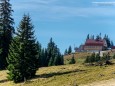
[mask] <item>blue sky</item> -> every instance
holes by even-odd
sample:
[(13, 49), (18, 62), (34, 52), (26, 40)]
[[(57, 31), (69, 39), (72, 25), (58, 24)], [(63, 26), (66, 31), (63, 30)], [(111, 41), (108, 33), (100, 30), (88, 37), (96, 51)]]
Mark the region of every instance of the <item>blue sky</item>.
[(84, 43), (87, 34), (92, 34), (96, 35), (100, 33), (102, 33), (102, 35), (106, 34), (110, 35), (109, 36), (115, 44), (115, 0), (11, 0), (12, 7), (14, 11), (13, 16), (13, 17), (15, 20), (15, 27), (17, 27), (18, 26), (20, 21), (22, 18), (23, 14), (27, 14), (29, 13), (32, 19), (32, 21), (35, 27), (35, 34), (37, 38), (44, 48), (45, 47), (46, 47), (49, 40), (52, 37), (56, 44), (57, 44), (61, 51), (62, 53), (70, 44), (73, 48), (75, 44), (75, 46), (79, 46), (80, 44)]

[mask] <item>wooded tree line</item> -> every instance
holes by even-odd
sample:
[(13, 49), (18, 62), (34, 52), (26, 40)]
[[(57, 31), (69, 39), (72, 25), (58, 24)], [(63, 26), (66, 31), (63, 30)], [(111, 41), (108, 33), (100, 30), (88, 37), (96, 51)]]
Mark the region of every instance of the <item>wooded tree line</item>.
[(12, 16), (12, 11), (13, 13), (12, 6), (10, 3), (10, 0), (1, 0), (0, 3), (0, 69), (8, 69), (8, 79), (14, 81), (15, 83), (20, 82), (25, 80), (23, 79), (29, 79), (35, 76), (36, 70), (40, 67), (50, 66), (57, 65), (63, 65), (64, 63), (63, 59), (63, 55), (61, 54), (59, 49), (52, 39), (51, 37), (49, 44), (48, 42), (47, 48), (43, 49), (41, 45), (36, 39), (34, 33), (34, 27), (33, 25), (30, 17), (28, 13), (28, 15), (24, 15), (18, 26), (17, 31), (15, 31), (14, 26), (14, 20)]
[(65, 49), (64, 55), (67, 55), (72, 53), (72, 47), (70, 45), (68, 49)]
[(105, 63), (109, 62), (110, 59), (114, 59), (115, 57), (115, 56), (114, 54), (112, 58), (109, 53), (105, 54), (101, 57), (99, 53), (95, 54), (96, 53), (92, 53), (91, 55), (86, 57), (85, 62), (85, 63), (89, 63), (100, 62), (105, 62)]
[(41, 44), (39, 42), (37, 45), (39, 52), (39, 66), (41, 67), (50, 66), (59, 65), (63, 65), (64, 63), (63, 55), (61, 54), (59, 49), (52, 39), (51, 37), (49, 44), (48, 42), (47, 48), (43, 49), (45, 48), (41, 48)]

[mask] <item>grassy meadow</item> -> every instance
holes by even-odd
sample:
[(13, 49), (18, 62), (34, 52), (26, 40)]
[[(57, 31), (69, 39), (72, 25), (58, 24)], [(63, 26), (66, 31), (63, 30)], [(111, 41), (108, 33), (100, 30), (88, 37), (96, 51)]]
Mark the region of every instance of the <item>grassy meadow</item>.
[[(110, 79), (115, 78), (115, 65), (108, 65), (100, 67), (101, 66), (87, 66), (83, 65), (83, 63), (86, 55), (87, 57), (88, 53), (77, 53), (76, 55), (75, 53), (76, 63), (77, 64), (69, 65), (70, 64), (59, 66), (45, 67), (39, 68), (39, 69), (36, 73), (36, 77), (34, 79), (26, 81), (27, 82), (15, 84), (12, 82), (7, 80), (6, 75), (7, 77), (7, 72), (6, 70), (2, 71), (0, 71), (0, 86), (75, 86), (79, 85), (77, 86), (82, 86), (89, 83), (105, 80), (109, 80)], [(65, 62), (68, 63), (69, 56), (70, 57), (72, 56), (70, 55), (68, 56), (65, 56)]]

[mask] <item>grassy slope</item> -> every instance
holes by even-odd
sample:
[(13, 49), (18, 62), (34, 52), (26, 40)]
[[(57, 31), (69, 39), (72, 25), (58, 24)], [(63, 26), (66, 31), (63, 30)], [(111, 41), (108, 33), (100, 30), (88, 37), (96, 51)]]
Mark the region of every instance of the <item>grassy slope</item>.
[[(23, 86), (21, 85), (28, 86), (73, 86), (75, 84), (81, 85), (84, 84), (91, 83), (96, 81), (107, 80), (115, 77), (115, 65), (109, 66), (104, 67), (106, 66), (104, 66), (100, 68), (99, 66), (85, 66), (80, 63), (83, 62), (83, 58), (82, 57), (80, 61), (80, 58), (78, 58), (80, 62), (76, 64), (72, 65), (56, 66), (40, 68), (37, 72), (36, 75), (37, 75), (36, 78), (33, 79), (28, 81), (25, 83), (23, 83), (15, 84), (9, 81), (7, 81), (6, 76), (7, 76), (6, 71), (0, 71), (0, 86)], [(77, 61), (77, 58), (76, 59)]]
[(64, 58), (64, 63), (67, 64), (70, 62), (68, 61), (72, 58), (73, 54), (76, 60), (76, 63), (79, 64), (83, 63), (84, 62), (84, 58), (87, 58), (85, 57), (92, 54), (90, 53), (83, 52), (81, 53), (76, 53), (69, 55), (65, 55)]
[(110, 79), (115, 77), (115, 65), (111, 66), (104, 67), (100, 68), (99, 66), (95, 67), (88, 67), (81, 65), (80, 65), (74, 64), (76, 65), (72, 65), (58, 66), (55, 67), (54, 65), (53, 67), (41, 68), (37, 71), (36, 78), (32, 79), (33, 80), (28, 81), (25, 83), (13, 84), (12, 82), (8, 81), (7, 80), (5, 76), (6, 76), (6, 71), (2, 71), (0, 72), (0, 76), (2, 76), (2, 78), (0, 78), (0, 86), (22, 86), (20, 85), (29, 86), (72, 86), (77, 83), (78, 85), (90, 83), (96, 81), (105, 80)]

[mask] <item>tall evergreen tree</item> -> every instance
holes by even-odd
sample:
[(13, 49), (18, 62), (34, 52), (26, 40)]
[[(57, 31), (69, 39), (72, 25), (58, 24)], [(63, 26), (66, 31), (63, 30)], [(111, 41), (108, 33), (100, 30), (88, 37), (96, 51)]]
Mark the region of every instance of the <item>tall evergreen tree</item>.
[(41, 53), (39, 58), (39, 62), (37, 63), (39, 63), (39, 67), (46, 67), (47, 65), (47, 50), (43, 48), (42, 50), (41, 48)]
[[(59, 56), (58, 54), (58, 49), (54, 42), (54, 46), (51, 51), (52, 53), (51, 53), (51, 56), (49, 61), (48, 66), (52, 66), (55, 65), (55, 63), (56, 61), (54, 61), (58, 59)], [(57, 58), (57, 59), (56, 59)]]
[(8, 79), (10, 80), (14, 80), (14, 82), (18, 82), (22, 80), (19, 78), (22, 78), (23, 77), (21, 73), (21, 66), (20, 65), (22, 64), (22, 60), (20, 56), (22, 56), (20, 54), (19, 45), (19, 41), (17, 39), (13, 39), (11, 45), (10, 44), (9, 54), (7, 60), (8, 64), (8, 68), (7, 68), (9, 72), (8, 73)]
[(8, 76), (9, 74), (9, 79), (14, 81), (15, 83), (17, 82), (24, 81), (24, 79), (28, 79), (34, 77), (38, 66), (38, 51), (36, 45), (37, 44), (35, 39), (34, 36), (34, 32), (33, 30), (34, 28), (31, 22), (31, 20), (29, 16), (30, 15), (24, 15), (23, 19), (22, 19), (18, 28), (17, 43), (16, 42), (12, 42), (11, 47), (10, 45), (9, 55), (7, 60), (8, 64), (8, 69), (9, 71)]
[(47, 51), (47, 65), (51, 66), (54, 60), (53, 52), (54, 53), (53, 51), (55, 46), (55, 44), (52, 39), (51, 37), (49, 44), (48, 42)]
[(96, 37), (96, 41), (99, 41), (100, 40), (100, 36), (98, 34)]
[(64, 56), (62, 55), (60, 55), (60, 60), (59, 65), (64, 65)]
[(71, 54), (72, 52), (72, 47), (70, 45), (68, 49), (68, 54)]
[[(63, 58), (58, 47), (57, 47), (57, 45), (53, 42), (52, 38), (50, 39), (50, 42), (48, 43), (48, 47), (47, 47), (47, 64), (48, 64), (48, 66), (53, 66), (53, 65), (63, 65), (63, 62), (62, 61), (63, 61)], [(59, 62), (60, 61), (60, 62)], [(61, 63), (60, 63), (61, 62)]]
[(48, 53), (47, 49), (45, 49), (44, 56), (45, 60), (44, 65), (47, 66), (48, 66), (48, 61), (47, 63), (48, 59)]
[(66, 49), (64, 53), (64, 55), (67, 55), (68, 54), (68, 50)]
[(90, 37), (88, 33), (86, 40), (90, 39)]
[(54, 65), (63, 65), (64, 64), (63, 61), (64, 63), (63, 57), (60, 52), (59, 47), (58, 49), (56, 45), (55, 49), (56, 48), (55, 54)]
[(1, 38), (2, 42), (1, 45), (2, 51), (0, 55), (0, 69), (5, 69), (7, 65), (7, 63), (6, 59), (8, 55), (9, 46), (11, 43), (12, 37), (14, 30), (14, 26), (13, 28), (14, 21), (12, 17), (12, 11), (13, 13), (12, 6), (10, 3), (10, 0), (1, 0), (0, 7), (0, 31), (3, 31), (1, 32), (2, 36), (2, 40)]

